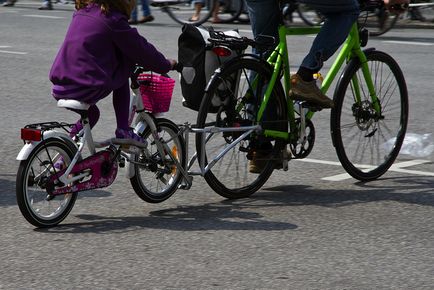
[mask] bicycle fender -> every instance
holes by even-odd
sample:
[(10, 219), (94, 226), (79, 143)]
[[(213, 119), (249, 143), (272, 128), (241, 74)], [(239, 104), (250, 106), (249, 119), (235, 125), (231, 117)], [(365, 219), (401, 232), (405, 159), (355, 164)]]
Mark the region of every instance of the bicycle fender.
[(24, 144), (24, 145), (21, 149), (16, 158), (16, 160), (23, 161), (21, 160), (26, 160), (31, 152), (42, 142), (47, 139), (52, 138), (58, 138), (70, 140), (70, 138), (68, 134), (61, 132), (53, 130), (48, 130), (43, 133), (43, 137), (41, 141), (32, 141), (29, 143)]

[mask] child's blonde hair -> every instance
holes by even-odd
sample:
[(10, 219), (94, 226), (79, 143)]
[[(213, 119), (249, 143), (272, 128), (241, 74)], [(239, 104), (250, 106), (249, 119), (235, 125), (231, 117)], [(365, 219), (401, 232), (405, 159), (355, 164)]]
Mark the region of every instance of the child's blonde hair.
[(84, 8), (88, 5), (92, 3), (93, 3), (97, 4), (101, 6), (101, 11), (105, 14), (109, 13), (111, 9), (117, 10), (118, 11), (124, 14), (128, 17), (130, 17), (132, 11), (135, 7), (136, 5), (136, 1), (134, 0), (76, 0), (75, 3), (75, 8), (78, 10)]

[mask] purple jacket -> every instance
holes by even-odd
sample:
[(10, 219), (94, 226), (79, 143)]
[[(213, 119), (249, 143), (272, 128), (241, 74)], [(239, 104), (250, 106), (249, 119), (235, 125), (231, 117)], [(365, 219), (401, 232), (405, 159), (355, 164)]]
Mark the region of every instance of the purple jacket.
[(63, 43), (55, 59), (49, 74), (50, 80), (53, 84), (53, 93), (57, 99), (62, 97), (79, 100), (89, 103), (95, 103), (106, 96), (112, 91), (118, 89), (126, 83), (136, 64), (142, 65), (145, 69), (159, 73), (167, 73), (171, 67), (170, 63), (157, 49), (138, 33), (136, 29), (129, 26), (127, 17), (119, 12), (112, 11), (106, 15), (102, 13), (100, 7), (94, 3), (75, 12)]

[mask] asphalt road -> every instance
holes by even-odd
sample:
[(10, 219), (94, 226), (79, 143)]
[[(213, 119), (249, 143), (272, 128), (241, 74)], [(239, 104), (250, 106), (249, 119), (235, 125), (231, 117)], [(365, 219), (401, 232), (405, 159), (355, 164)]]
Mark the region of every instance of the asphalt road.
[[(1, 118), (0, 177), (0, 289), (434, 289), (434, 153), (423, 157), (401, 154), (396, 162), (396, 166), (377, 181), (362, 183), (350, 178), (340, 178), (345, 171), (339, 164), (329, 135), (329, 112), (323, 111), (314, 118), (318, 138), (311, 155), (303, 161), (290, 161), (288, 172), (277, 171), (260, 191), (248, 199), (228, 201), (215, 194), (200, 177), (195, 177), (191, 190), (177, 192), (172, 198), (161, 204), (147, 204), (138, 198), (121, 172), (113, 185), (104, 189), (82, 193), (70, 215), (60, 226), (46, 230), (36, 230), (21, 217), (15, 199), (15, 179), (18, 163), (15, 158), (22, 145), (18, 130), (27, 123), (56, 120), (73, 121), (77, 115), (58, 108), (50, 96), (49, 69), (67, 28), (73, 6), (56, 5), (54, 11), (37, 11), (39, 2), (19, 1), (14, 8), (0, 8), (0, 114)], [(434, 134), (433, 100), (434, 30), (420, 29), (395, 29), (384, 36), (371, 40), (369, 45), (388, 52), (396, 58), (405, 73), (410, 97), (410, 117), (408, 132), (418, 134)], [(154, 10), (155, 21), (138, 27), (140, 32), (170, 57), (177, 58), (177, 39), (181, 28), (158, 10)], [(94, 131), (97, 139), (111, 136), (116, 128), (111, 102), (108, 98), (100, 102), (101, 118)], [(172, 107), (167, 116), (177, 122), (194, 121), (197, 114), (181, 106), (181, 95), (177, 83)], [(297, 66), (313, 38), (302, 36), (289, 39), (293, 69)], [(233, 24), (219, 27), (224, 29), (239, 28), (242, 34), (250, 35), (249, 26)]]

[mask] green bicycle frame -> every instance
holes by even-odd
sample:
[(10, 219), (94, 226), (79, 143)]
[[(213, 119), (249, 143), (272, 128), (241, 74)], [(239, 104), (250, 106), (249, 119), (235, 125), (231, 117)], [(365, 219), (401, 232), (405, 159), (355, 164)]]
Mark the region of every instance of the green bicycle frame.
[[(264, 94), (263, 99), (258, 111), (257, 118), (258, 123), (262, 119), (276, 81), (280, 81), (281, 72), (283, 71), (283, 83), (287, 107), (289, 125), (291, 129), (296, 127), (296, 120), (294, 104), (289, 96), (290, 84), (289, 59), (286, 40), (286, 36), (291, 35), (300, 35), (317, 34), (321, 27), (305, 27), (293, 28), (282, 25), (279, 28), (279, 43), (266, 61), (273, 67), (273, 71), (271, 79)], [(368, 90), (376, 111), (380, 113), (380, 106), (376, 94), (370, 71), (367, 62), (367, 58), (361, 48), (357, 22), (352, 27), (348, 36), (322, 83), (321, 91), (326, 93), (340, 70), (344, 62), (347, 62), (353, 58), (358, 58), (361, 64), (363, 74)], [(268, 137), (279, 138), (292, 141), (297, 139), (297, 133), (292, 130), (288, 133), (274, 130), (264, 130), (264, 135)], [(355, 92), (356, 102), (361, 102), (361, 95), (358, 77), (353, 77), (352, 81), (352, 85)], [(305, 116), (307, 120), (313, 118), (314, 112), (308, 111)]]

